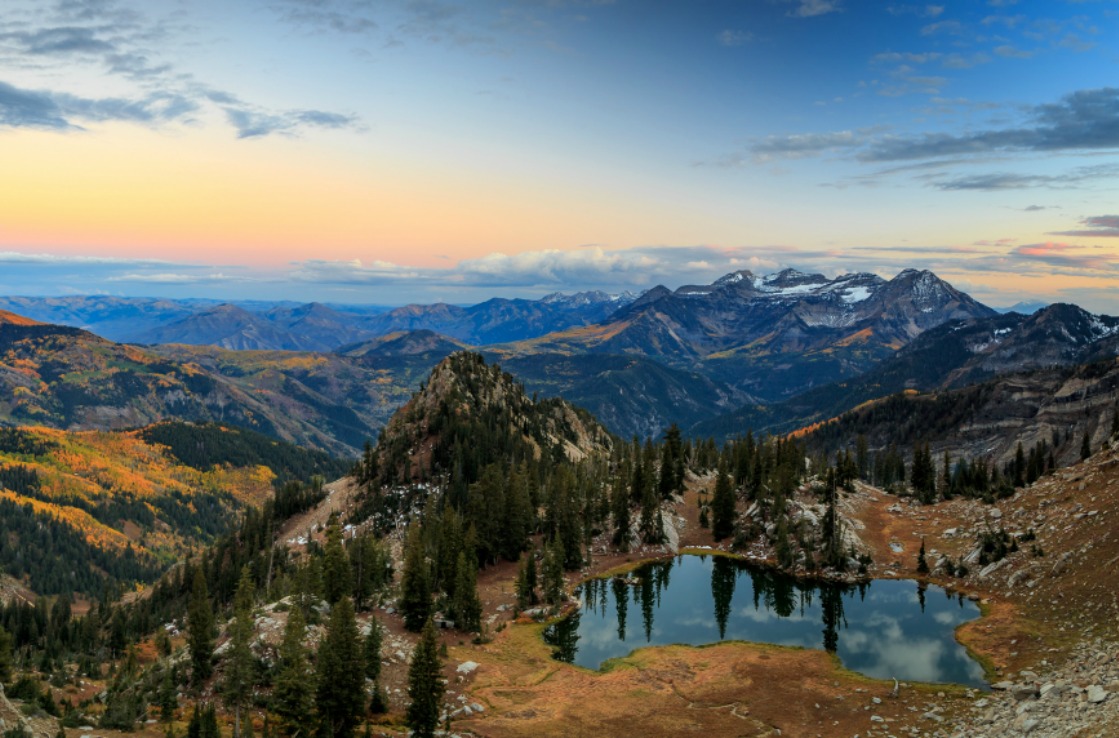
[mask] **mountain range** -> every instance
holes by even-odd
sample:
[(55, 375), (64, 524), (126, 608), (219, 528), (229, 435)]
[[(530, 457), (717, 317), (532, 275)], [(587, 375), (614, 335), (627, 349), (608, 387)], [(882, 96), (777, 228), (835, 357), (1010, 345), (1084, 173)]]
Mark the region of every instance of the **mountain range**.
[(44, 424), (64, 428), (132, 428), (169, 417), (230, 423), (353, 458), (444, 357), (464, 349), (474, 349), (512, 373), (531, 394), (561, 397), (590, 411), (618, 436), (656, 436), (673, 422), (692, 435), (726, 438), (748, 430), (785, 432), (831, 418), (866, 401), (905, 390), (940, 391), (985, 381), (998, 374), (1089, 362), (1116, 354), (1116, 320), (1069, 305), (1051, 305), (1030, 315), (996, 312), (927, 271), (905, 270), (889, 280), (866, 272), (835, 277), (786, 270), (763, 276), (740, 270), (709, 284), (647, 290), (639, 296), (588, 292), (529, 300), (494, 299), (469, 307), (440, 304), (392, 309), (345, 308), (317, 303), (276, 305), (130, 300), (119, 298), (8, 298), (0, 303), (77, 320), (84, 317), (120, 331), (133, 330), (144, 345), (119, 344), (75, 327), (45, 324), (9, 313), (0, 320), (0, 383), (9, 399), (0, 403), (0, 422)]

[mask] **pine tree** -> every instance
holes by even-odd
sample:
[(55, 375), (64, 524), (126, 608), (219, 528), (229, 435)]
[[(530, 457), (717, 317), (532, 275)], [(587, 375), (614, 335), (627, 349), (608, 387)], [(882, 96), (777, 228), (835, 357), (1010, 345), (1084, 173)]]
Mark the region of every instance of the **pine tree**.
[(442, 664), (439, 655), (435, 627), (429, 618), (423, 626), (421, 637), (413, 655), (408, 677), (409, 683), (408, 691), (410, 700), (405, 719), (417, 738), (432, 738), (438, 726), (445, 687), (441, 674)]
[(178, 706), (177, 694), (174, 682), (172, 678), (172, 668), (168, 665), (163, 671), (163, 676), (160, 685), (158, 697), (160, 712), (160, 718), (165, 723), (171, 723), (174, 719), (175, 712)]
[(0, 683), (6, 684), (11, 682), (12, 676), (13, 655), (12, 638), (10, 634), (2, 627), (0, 627)]
[(271, 709), (279, 719), (278, 731), (281, 736), (293, 737), (306, 727), (314, 707), (314, 686), (306, 648), (303, 642), (305, 634), (305, 622), (299, 609), (294, 608), (290, 611), (279, 650), (278, 674), (274, 684)]
[(401, 594), (399, 604), (406, 628), (414, 632), (420, 630), (432, 611), (432, 586), (430, 578), (429, 566), (426, 559), (419, 525), (413, 525), (408, 534), (401, 584)]
[(537, 572), (534, 548), (524, 554), (516, 582), (517, 610), (523, 610), (536, 605), (538, 601), (536, 592), (537, 580)]
[(712, 502), (712, 533), (714, 540), (719, 541), (731, 535), (734, 531), (736, 502), (733, 487), (725, 468), (720, 465)]
[(559, 604), (562, 600), (564, 592), (563, 564), (564, 556), (561, 542), (556, 538), (547, 548), (544, 559), (543, 578), (543, 592), (545, 601), (549, 604), (554, 606)]
[(353, 588), (350, 563), (343, 545), (341, 525), (337, 513), (332, 513), (329, 518), (326, 533), (323, 562), (323, 579), (325, 599), (332, 605), (337, 602), (344, 596), (351, 594)]
[(382, 665), (381, 651), (383, 642), (383, 631), (379, 621), (374, 617), (370, 617), (369, 632), (366, 637), (363, 648), (364, 652), (365, 678), (375, 682), (379, 679)]
[(630, 499), (629, 493), (626, 487), (626, 480), (628, 476), (628, 471), (624, 466), (615, 477), (612, 487), (612, 498), (611, 505), (614, 527), (613, 543), (623, 552), (628, 551), (631, 530)]
[(317, 681), (316, 704), (320, 733), (331, 738), (349, 738), (358, 724), (365, 708), (364, 682), (365, 666), (351, 599), (344, 596), (333, 608), (325, 636), (319, 647), (317, 662)]
[(199, 689), (212, 674), (214, 629), (213, 616), (204, 573), (200, 567), (195, 567), (187, 618), (188, 642), (191, 665), (191, 683)]
[(929, 567), (926, 558), (925, 542), (922, 538), (917, 560), (917, 572), (920, 574), (929, 574)]
[(481, 627), (482, 606), (478, 595), (476, 578), (477, 568), (472, 561), (468, 562), (466, 556), (460, 551), (458, 558), (453, 601), (451, 608), (456, 625), (459, 630), (469, 632), (479, 632)]
[(234, 738), (240, 738), (241, 718), (241, 711), (251, 692), (253, 681), (253, 657), (250, 645), (254, 628), (252, 608), (255, 589), (248, 567), (244, 566), (235, 596), (235, 616), (231, 631), (230, 647), (226, 658), (222, 686), (222, 691), (227, 707), (233, 708), (234, 716)]
[(833, 469), (829, 468), (825, 478), (825, 514), (821, 526), (824, 565), (843, 570), (845, 560), (842, 551), (842, 533), (837, 508), (837, 500), (838, 494), (836, 474)]
[(1080, 451), (1080, 459), (1085, 460), (1089, 458), (1091, 454), (1090, 439), (1088, 431), (1086, 430), (1083, 436)]

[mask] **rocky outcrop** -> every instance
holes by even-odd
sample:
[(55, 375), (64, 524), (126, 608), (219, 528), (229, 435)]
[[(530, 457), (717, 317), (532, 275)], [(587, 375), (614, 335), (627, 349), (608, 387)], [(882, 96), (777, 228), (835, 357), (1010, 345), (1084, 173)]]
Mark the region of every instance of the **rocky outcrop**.
[(51, 716), (43, 714), (41, 710), (31, 716), (25, 715), (20, 707), (20, 703), (14, 703), (8, 699), (0, 684), (0, 732), (21, 728), (34, 738), (55, 738), (58, 734), (60, 727), (58, 720)]

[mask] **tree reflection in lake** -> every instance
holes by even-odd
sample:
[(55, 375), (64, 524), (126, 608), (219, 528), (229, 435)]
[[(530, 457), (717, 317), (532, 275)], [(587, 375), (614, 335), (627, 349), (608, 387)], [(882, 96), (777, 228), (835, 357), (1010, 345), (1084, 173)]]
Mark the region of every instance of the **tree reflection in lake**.
[[(556, 658), (596, 669), (607, 659), (622, 656), (639, 646), (678, 643), (700, 645), (730, 639), (819, 648), (837, 653), (846, 667), (874, 677), (984, 685), (981, 668), (954, 639), (955, 626), (979, 616), (978, 607), (961, 597), (925, 598), (925, 588), (911, 581), (883, 580), (859, 586), (808, 583), (724, 557), (682, 556), (672, 560), (644, 565), (627, 577), (589, 580), (581, 587), (582, 611), (547, 628), (544, 638), (557, 649)], [(641, 612), (643, 628), (636, 640), (627, 641), (627, 616), (630, 597)]]

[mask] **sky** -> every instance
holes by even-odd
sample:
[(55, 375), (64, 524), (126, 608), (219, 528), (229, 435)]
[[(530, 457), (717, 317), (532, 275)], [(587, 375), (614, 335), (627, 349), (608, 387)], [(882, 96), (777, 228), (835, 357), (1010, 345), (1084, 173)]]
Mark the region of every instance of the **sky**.
[(905, 268), (929, 269), (990, 305), (1064, 301), (1119, 315), (1119, 0), (944, 0), (935, 4), (838, 0), (2, 0), (0, 44), (0, 295), (96, 294), (397, 304), (443, 301), (457, 303), (593, 289), (617, 291), (710, 282), (729, 271), (875, 272), (888, 278)]

